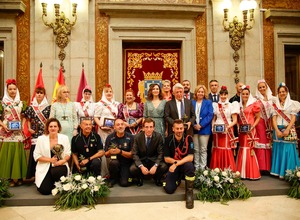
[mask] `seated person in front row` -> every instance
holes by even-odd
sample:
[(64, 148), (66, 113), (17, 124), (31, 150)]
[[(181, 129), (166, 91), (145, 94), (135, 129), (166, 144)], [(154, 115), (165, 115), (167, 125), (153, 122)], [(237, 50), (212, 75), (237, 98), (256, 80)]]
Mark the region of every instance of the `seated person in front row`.
[(91, 118), (82, 118), (80, 125), (80, 130), (78, 134), (72, 138), (71, 148), (72, 152), (72, 157), (75, 165), (73, 168), (73, 173), (91, 174), (92, 175), (97, 176), (101, 174), (101, 158), (104, 154), (103, 145), (100, 136), (96, 133), (92, 132), (93, 127)]
[(37, 161), (35, 177), (35, 182), (37, 189), (40, 193), (45, 195), (49, 195), (54, 187), (54, 182), (59, 181), (61, 176), (67, 176), (69, 172), (68, 161), (70, 158), (71, 151), (68, 136), (59, 133), (61, 130), (61, 125), (59, 121), (55, 118), (51, 118), (46, 121), (44, 135), (39, 136), (37, 140), (35, 149), (33, 154), (35, 161)]
[(195, 177), (195, 169), (193, 163), (194, 153), (194, 149), (193, 140), (191, 136), (184, 135), (184, 125), (183, 121), (179, 119), (175, 119), (172, 128), (174, 133), (166, 138), (164, 148), (164, 158), (165, 162), (169, 165), (169, 170), (167, 173), (165, 181), (164, 186), (165, 191), (170, 194), (174, 193), (177, 188), (180, 184), (181, 180), (184, 175), (186, 182), (186, 207), (190, 209), (194, 207), (193, 192), (193, 188)]
[(133, 145), (134, 138), (133, 140), (133, 135), (125, 131), (125, 122), (121, 119), (116, 119), (114, 125), (114, 132), (107, 137), (105, 144), (105, 155), (110, 158), (108, 168), (109, 166), (110, 178), (108, 184), (109, 187), (113, 187), (114, 184), (119, 180), (120, 186), (129, 186), (130, 182), (129, 181), (130, 175), (129, 168), (133, 161), (132, 156), (131, 150)]
[(167, 170), (167, 165), (163, 161), (163, 141), (162, 137), (160, 133), (154, 131), (155, 124), (154, 120), (150, 118), (146, 118), (143, 123), (143, 131), (135, 135), (133, 147), (132, 152), (134, 162), (130, 168), (130, 172), (132, 176), (138, 178), (137, 186), (143, 186), (143, 176), (149, 175), (149, 174), (154, 176), (155, 184), (158, 186), (162, 186), (161, 178)]

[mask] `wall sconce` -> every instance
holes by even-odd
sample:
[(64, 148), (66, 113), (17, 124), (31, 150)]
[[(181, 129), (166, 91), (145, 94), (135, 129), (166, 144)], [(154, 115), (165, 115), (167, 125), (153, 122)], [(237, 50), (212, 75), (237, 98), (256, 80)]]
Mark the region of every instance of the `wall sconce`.
[[(257, 4), (255, 0), (242, 0), (240, 4), (240, 9), (242, 10), (243, 16), (243, 22), (239, 22), (237, 16), (234, 17), (232, 22), (228, 22), (228, 15), (229, 9), (231, 6), (231, 1), (229, 0), (224, 0), (223, 4), (224, 10), (224, 15), (223, 24), (224, 30), (229, 32), (230, 44), (230, 45), (234, 51), (233, 55), (233, 59), (235, 62), (235, 67), (234, 71), (235, 75), (235, 83), (239, 83), (239, 75), (238, 77), (239, 72), (240, 72), (238, 68), (237, 63), (238, 62), (240, 57), (239, 58), (238, 50), (240, 49), (242, 41), (241, 41), (245, 34), (246, 30), (251, 30), (254, 24), (254, 8), (255, 10)], [(249, 24), (248, 21), (248, 12), (249, 10), (250, 17)]]
[(75, 3), (72, 4), (72, 16), (76, 19), (72, 22), (67, 18), (65, 16), (64, 12), (60, 12), (60, 4), (54, 4), (55, 12), (55, 22), (49, 23), (45, 21), (45, 17), (47, 17), (47, 3), (41, 3), (43, 11), (42, 17), (43, 23), (47, 26), (52, 28), (53, 30), (54, 35), (56, 35), (56, 41), (55, 39), (56, 44), (60, 49), (60, 51), (58, 55), (58, 57), (61, 61), (61, 65), (63, 68), (63, 61), (66, 57), (66, 53), (64, 49), (68, 44), (69, 43), (69, 39), (68, 37), (71, 33), (71, 29), (75, 24), (77, 20), (77, 13), (76, 15), (77, 4)]

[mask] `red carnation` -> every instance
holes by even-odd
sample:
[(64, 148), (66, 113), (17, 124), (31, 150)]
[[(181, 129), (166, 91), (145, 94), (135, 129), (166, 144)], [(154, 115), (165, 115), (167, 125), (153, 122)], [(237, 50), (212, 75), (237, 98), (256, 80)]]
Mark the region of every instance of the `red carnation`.
[(14, 79), (7, 79), (6, 82), (7, 85), (13, 84), (16, 85), (16, 80)]

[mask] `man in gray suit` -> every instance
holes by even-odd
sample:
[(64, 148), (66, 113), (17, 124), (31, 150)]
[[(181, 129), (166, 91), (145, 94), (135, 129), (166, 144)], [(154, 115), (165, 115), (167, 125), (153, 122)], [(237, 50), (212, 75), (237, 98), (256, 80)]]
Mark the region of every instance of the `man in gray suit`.
[(155, 182), (156, 186), (162, 186), (162, 176), (166, 173), (168, 168), (166, 164), (163, 160), (163, 139), (160, 133), (154, 131), (155, 124), (154, 120), (150, 118), (146, 118), (143, 123), (143, 131), (134, 136), (134, 142), (132, 152), (134, 162), (130, 168), (130, 172), (133, 177), (137, 178), (137, 186), (143, 186), (143, 177), (147, 175), (153, 175)]
[(173, 94), (175, 98), (167, 102), (165, 108), (165, 120), (168, 124), (168, 135), (173, 134), (172, 128), (175, 119), (180, 119), (184, 121), (186, 133), (190, 135), (193, 135), (193, 125), (195, 121), (195, 115), (194, 108), (193, 108), (191, 100), (187, 99), (183, 97), (184, 89), (184, 87), (179, 83), (177, 83), (173, 86), (172, 91), (173, 89)]

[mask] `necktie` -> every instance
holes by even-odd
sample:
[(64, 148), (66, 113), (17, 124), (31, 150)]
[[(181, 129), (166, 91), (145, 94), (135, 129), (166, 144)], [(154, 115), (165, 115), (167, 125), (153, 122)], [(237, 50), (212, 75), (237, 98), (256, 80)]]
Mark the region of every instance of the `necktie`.
[(182, 100), (180, 101), (181, 103), (180, 107), (181, 113), (181, 120), (184, 116), (184, 111), (185, 113), (184, 108), (184, 104)]
[(148, 150), (149, 146), (151, 139), (152, 138), (148, 137), (146, 139), (146, 145), (147, 148)]
[(217, 102), (217, 100), (216, 95), (213, 95), (213, 102)]
[(187, 92), (185, 95), (186, 100), (187, 99), (189, 99), (188, 94)]

